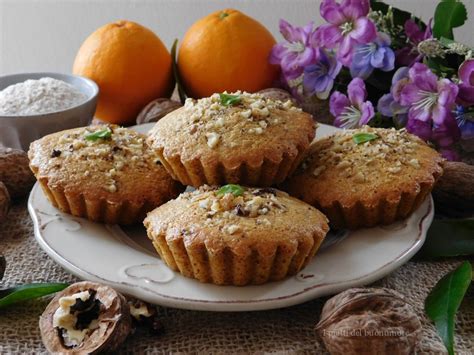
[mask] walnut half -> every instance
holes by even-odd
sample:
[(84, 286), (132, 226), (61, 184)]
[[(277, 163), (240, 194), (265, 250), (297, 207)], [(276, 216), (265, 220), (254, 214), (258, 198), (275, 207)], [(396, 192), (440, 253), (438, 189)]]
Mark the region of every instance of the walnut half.
[(128, 303), (123, 296), (110, 287), (91, 282), (79, 282), (68, 287), (56, 295), (46, 308), (39, 321), (39, 325), (43, 342), (49, 352), (67, 354), (94, 354), (102, 352), (111, 352), (118, 348), (130, 332), (132, 322)]
[(328, 351), (332, 354), (342, 354), (346, 355), (359, 354), (389, 354), (394, 355), (412, 353), (421, 336), (421, 324), (412, 306), (405, 301), (403, 296), (396, 291), (384, 288), (353, 288), (345, 291), (333, 297), (326, 302), (323, 308), (320, 321), (315, 328), (322, 339)]

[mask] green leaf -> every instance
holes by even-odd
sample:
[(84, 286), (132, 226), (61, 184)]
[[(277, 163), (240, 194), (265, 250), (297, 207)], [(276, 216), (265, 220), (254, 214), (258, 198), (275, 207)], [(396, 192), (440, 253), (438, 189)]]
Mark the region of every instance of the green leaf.
[(465, 22), (467, 18), (467, 12), (465, 7), (463, 3), (457, 0), (442, 0), (437, 6), (435, 12), (434, 18), (433, 35), (437, 38), (444, 37), (448, 39), (454, 39), (453, 30), (451, 29), (462, 26)]
[(440, 336), (450, 355), (454, 355), (454, 330), (455, 316), (458, 309), (471, 282), (472, 276), (472, 267), (470, 263), (466, 261), (455, 270), (447, 274), (437, 283), (428, 296), (425, 301), (425, 311), (429, 318), (433, 321)]
[(357, 133), (353, 135), (353, 141), (357, 144), (361, 144), (370, 141), (374, 140), (374, 139), (378, 138), (378, 135), (370, 133)]
[(217, 196), (222, 195), (229, 193), (231, 193), (235, 196), (241, 196), (244, 192), (244, 188), (239, 185), (233, 184), (223, 185), (217, 192)]
[(220, 98), (221, 104), (225, 106), (229, 106), (237, 104), (241, 102), (241, 99), (239, 95), (233, 95), (222, 93), (219, 94)]
[(47, 295), (53, 293), (60, 291), (69, 286), (69, 284), (63, 283), (34, 283), (32, 284), (27, 284), (7, 289), (0, 290), (0, 309), (11, 305), (12, 304), (26, 300), (33, 299)]
[(446, 257), (466, 255), (474, 255), (474, 219), (443, 219), (439, 220), (434, 220), (428, 231), (426, 240), (418, 255), (422, 257), (432, 258), (441, 257)]
[(177, 88), (180, 100), (182, 104), (184, 104), (187, 97), (184, 87), (180, 78), (178, 68), (177, 61), (176, 56), (177, 58), (177, 49), (178, 39), (175, 39), (172, 46), (171, 50), (172, 64), (173, 73), (175, 81), (177, 85)]
[(112, 133), (111, 129), (107, 127), (108, 128), (100, 130), (87, 134), (86, 133), (85, 139), (91, 141), (96, 141), (100, 139), (108, 139), (111, 137)]

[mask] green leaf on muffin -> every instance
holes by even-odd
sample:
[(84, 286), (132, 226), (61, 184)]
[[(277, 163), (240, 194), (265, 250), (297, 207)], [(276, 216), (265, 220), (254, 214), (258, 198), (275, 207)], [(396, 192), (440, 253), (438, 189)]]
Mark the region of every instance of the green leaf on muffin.
[(239, 185), (233, 184), (229, 184), (221, 187), (217, 192), (217, 194), (218, 196), (228, 194), (226, 193), (231, 193), (235, 196), (241, 196), (244, 192), (244, 188)]
[(357, 133), (353, 135), (353, 141), (357, 144), (361, 144), (370, 141), (374, 140), (374, 139), (378, 138), (378, 135), (370, 133)]
[(111, 137), (112, 133), (111, 129), (107, 127), (107, 128), (100, 130), (87, 134), (86, 133), (85, 139), (91, 141), (96, 141), (100, 139), (108, 139)]
[(235, 105), (241, 102), (241, 99), (239, 95), (232, 95), (224, 93), (219, 93), (221, 104), (225, 106), (230, 106)]

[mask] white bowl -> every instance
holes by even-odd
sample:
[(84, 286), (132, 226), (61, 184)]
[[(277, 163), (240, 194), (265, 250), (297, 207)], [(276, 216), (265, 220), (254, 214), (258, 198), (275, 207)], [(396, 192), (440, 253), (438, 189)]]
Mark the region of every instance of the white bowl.
[(29, 79), (39, 79), (45, 77), (49, 77), (67, 82), (86, 95), (86, 101), (67, 109), (59, 111), (43, 114), (16, 116), (10, 116), (0, 115), (0, 145), (19, 149), (28, 150), (30, 143), (48, 134), (67, 129), (85, 126), (89, 124), (92, 119), (95, 112), (99, 90), (96, 83), (86, 78), (69, 74), (42, 72), (36, 73), (25, 73), (8, 75), (0, 77), (0, 91), (11, 85), (23, 82)]

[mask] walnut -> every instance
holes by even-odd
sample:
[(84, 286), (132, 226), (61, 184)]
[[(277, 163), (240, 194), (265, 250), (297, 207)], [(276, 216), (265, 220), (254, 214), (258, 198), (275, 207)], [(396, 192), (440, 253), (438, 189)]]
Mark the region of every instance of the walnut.
[(333, 297), (326, 302), (323, 308), (320, 321), (315, 328), (330, 353), (347, 355), (356, 354), (408, 354), (412, 353), (421, 336), (421, 324), (412, 306), (405, 301), (403, 296), (396, 291), (384, 288), (353, 288), (345, 291)]
[(290, 99), (295, 105), (297, 103), (296, 102), (292, 95), (287, 91), (279, 88), (268, 88), (262, 90), (257, 93), (261, 94), (264, 97), (270, 99), (277, 100), (285, 102)]
[(433, 195), (436, 205), (437, 212), (456, 217), (463, 217), (474, 216), (474, 190), (472, 186), (474, 179), (474, 166), (459, 162), (444, 162), (443, 166), (444, 172), (436, 184), (433, 191)]
[(128, 302), (130, 309), (130, 313), (132, 317), (132, 323), (134, 327), (138, 327), (143, 326), (149, 329), (150, 332), (156, 335), (162, 333), (164, 329), (163, 326), (158, 317), (156, 306), (154, 306), (140, 300), (134, 299), (129, 299)]
[(130, 332), (132, 321), (128, 304), (123, 296), (110, 287), (95, 283), (85, 281), (71, 285), (56, 295), (46, 308), (39, 321), (39, 325), (43, 342), (49, 353), (72, 353), (77, 354), (81, 353), (94, 354), (102, 352), (112, 352), (118, 348)]
[(8, 190), (5, 185), (0, 180), (0, 223), (1, 223), (6, 220), (6, 218), (8, 214), (10, 206), (10, 196)]
[(179, 102), (164, 98), (160, 98), (150, 102), (149, 104), (144, 107), (137, 117), (136, 122), (139, 125), (145, 123), (156, 122), (165, 116), (169, 113), (177, 109), (182, 106)]
[(24, 196), (29, 193), (36, 180), (29, 167), (29, 162), (27, 154), (22, 150), (4, 147), (0, 147), (0, 179), (6, 186), (12, 199), (18, 198)]

